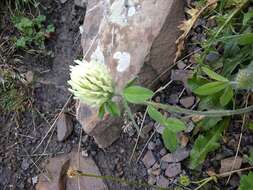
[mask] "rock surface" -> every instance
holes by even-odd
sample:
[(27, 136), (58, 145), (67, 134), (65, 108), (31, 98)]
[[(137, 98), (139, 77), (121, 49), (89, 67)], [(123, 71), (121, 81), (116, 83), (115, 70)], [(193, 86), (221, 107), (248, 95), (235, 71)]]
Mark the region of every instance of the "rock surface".
[(156, 160), (152, 152), (151, 151), (147, 151), (147, 152), (143, 158), (142, 160), (144, 164), (146, 167), (147, 168), (149, 168), (153, 166), (156, 161)]
[(156, 185), (162, 187), (163, 188), (167, 188), (169, 186), (170, 182), (168, 179), (163, 176), (158, 176), (160, 177), (157, 177)]
[(190, 96), (188, 97), (184, 97), (180, 99), (180, 103), (183, 107), (187, 108), (191, 108), (194, 104), (195, 100), (195, 97), (194, 96)]
[[(63, 156), (58, 156), (60, 157), (51, 158), (49, 162), (46, 167), (46, 169), (47, 173), (43, 174), (39, 177), (39, 181), (37, 185), (36, 186), (36, 190), (65, 190), (66, 188), (66, 175), (65, 175), (69, 167), (70, 161), (69, 157)], [(50, 182), (49, 180), (50, 178)]]
[[(221, 164), (220, 173), (223, 173), (228, 172), (232, 170), (237, 170), (241, 168), (242, 162), (243, 160), (239, 155), (236, 160), (237, 161), (234, 161), (235, 157), (231, 157), (221, 160)], [(234, 168), (233, 166), (234, 163)]]
[[(108, 190), (108, 188), (105, 184), (101, 179), (80, 177), (78, 181), (78, 177), (74, 178), (70, 178), (66, 176), (67, 171), (69, 167), (74, 168), (86, 173), (97, 175), (101, 175), (98, 168), (92, 158), (90, 157), (85, 158), (76, 152), (72, 152), (69, 154), (55, 157), (50, 159), (46, 167), (46, 173), (40, 175), (38, 184), (36, 186), (36, 190), (79, 190), (79, 184), (82, 190), (88, 190), (92, 189), (101, 190)], [(50, 181), (46, 178), (48, 177), (51, 179)]]
[(165, 172), (165, 175), (170, 178), (174, 177), (181, 173), (181, 163), (171, 163), (173, 164), (169, 164)]
[[(88, 1), (86, 16), (83, 28), (82, 39), (82, 45), (85, 59), (89, 61), (91, 59), (107, 65), (116, 83), (116, 87), (117, 91), (121, 91), (128, 81), (138, 76), (138, 82), (142, 85), (151, 87), (155, 85), (155, 79), (165, 71), (173, 62), (175, 50), (175, 41), (179, 34), (177, 27), (184, 16), (183, 5), (183, 0), (173, 0), (169, 1), (159, 0), (154, 1), (132, 0), (127, 1), (123, 0), (108, 1), (102, 0)], [(119, 135), (119, 126), (122, 125), (122, 121), (118, 119), (112, 119), (107, 117), (101, 120), (97, 117), (97, 109), (92, 108), (81, 103), (77, 104), (77, 117), (83, 127), (84, 131), (95, 138), (99, 146), (103, 148), (109, 146), (112, 142), (116, 140)], [(110, 128), (114, 125), (114, 129)]]
[(64, 113), (63, 113), (59, 116), (59, 120), (58, 118), (56, 125), (57, 125), (57, 137), (58, 141), (64, 141), (71, 133), (73, 129), (73, 123), (69, 115)]
[(185, 149), (178, 149), (177, 151), (173, 153), (169, 153), (167, 154), (163, 157), (162, 158), (161, 160), (169, 163), (181, 162), (182, 161), (188, 157), (190, 153), (190, 151)]

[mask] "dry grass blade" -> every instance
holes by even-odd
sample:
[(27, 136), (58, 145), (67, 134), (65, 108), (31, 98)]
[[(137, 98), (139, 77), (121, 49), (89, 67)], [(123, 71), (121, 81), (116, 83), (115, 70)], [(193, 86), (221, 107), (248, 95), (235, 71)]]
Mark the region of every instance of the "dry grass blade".
[(202, 14), (205, 10), (209, 9), (210, 7), (215, 8), (217, 3), (217, 0), (208, 0), (206, 5), (202, 8), (201, 9), (193, 8), (186, 10), (187, 14), (189, 14), (191, 18), (188, 20), (183, 21), (178, 27), (183, 33), (176, 41), (177, 48), (176, 55), (174, 61), (175, 63), (181, 55), (183, 48), (184, 50), (185, 40), (198, 19)]

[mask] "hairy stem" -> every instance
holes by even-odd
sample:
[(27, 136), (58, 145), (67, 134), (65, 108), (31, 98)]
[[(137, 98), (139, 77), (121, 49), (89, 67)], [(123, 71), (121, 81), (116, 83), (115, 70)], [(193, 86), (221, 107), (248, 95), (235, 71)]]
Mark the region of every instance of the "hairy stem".
[(182, 108), (178, 106), (174, 106), (170, 105), (157, 103), (149, 101), (145, 102), (146, 105), (150, 105), (160, 109), (166, 110), (166, 111), (175, 113), (191, 115), (200, 115), (210, 117), (221, 117), (234, 115), (238, 115), (246, 113), (253, 111), (253, 106), (249, 106), (244, 108), (233, 110), (216, 110), (202, 111), (198, 111), (187, 109)]
[(122, 184), (125, 184), (134, 187), (135, 187), (152, 188), (162, 190), (172, 190), (172, 188), (164, 188), (159, 186), (153, 185), (149, 185), (149, 184), (137, 181), (124, 180), (124, 179), (119, 178), (111, 176), (102, 176), (93, 174), (85, 173), (84, 173), (80, 171), (74, 170), (76, 171), (71, 171), (75, 173), (75, 175), (71, 177), (83, 176), (84, 177), (90, 177), (99, 179), (106, 180)]

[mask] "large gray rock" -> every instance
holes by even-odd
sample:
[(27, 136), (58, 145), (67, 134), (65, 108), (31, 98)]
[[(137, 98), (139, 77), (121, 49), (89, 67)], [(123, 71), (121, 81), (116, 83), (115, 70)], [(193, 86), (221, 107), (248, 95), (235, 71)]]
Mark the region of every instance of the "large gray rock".
[[(83, 27), (82, 40), (82, 45), (84, 54), (84, 58), (88, 61), (94, 59), (108, 66), (115, 81), (117, 91), (120, 91), (128, 81), (138, 76), (138, 83), (144, 86), (153, 87), (158, 81), (158, 77), (166, 71), (173, 62), (175, 51), (176, 51), (175, 42), (179, 34), (177, 27), (182, 19), (184, 14), (183, 7), (183, 0), (115, 0), (111, 1), (105, 0), (88, 0), (86, 16)], [(97, 116), (97, 109), (91, 108), (82, 103), (78, 103), (77, 108), (77, 117), (82, 125), (85, 132), (94, 136), (100, 147), (104, 148), (111, 144), (118, 137), (122, 121), (119, 119), (114, 119), (107, 117), (101, 121)], [(167, 77), (164, 75), (160, 77), (161, 81)], [(116, 127), (111, 130), (111, 126)]]

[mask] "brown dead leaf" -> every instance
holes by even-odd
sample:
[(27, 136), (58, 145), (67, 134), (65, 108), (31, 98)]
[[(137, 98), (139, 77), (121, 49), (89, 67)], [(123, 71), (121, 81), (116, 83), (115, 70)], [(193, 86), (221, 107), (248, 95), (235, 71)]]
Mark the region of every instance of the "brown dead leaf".
[(212, 9), (216, 7), (217, 3), (217, 0), (208, 0), (207, 4), (204, 7), (200, 9), (195, 8), (187, 9), (186, 12), (188, 14), (192, 17), (188, 20), (183, 21), (178, 27), (183, 33), (176, 41), (177, 49), (176, 54), (176, 58), (175, 56), (174, 62), (176, 62), (181, 55), (182, 51), (184, 48), (185, 39), (186, 39), (189, 33), (200, 16), (206, 9), (212, 8)]
[(189, 141), (189, 137), (182, 133), (180, 134), (179, 135), (179, 141), (182, 147), (186, 147)]
[(211, 176), (216, 176), (218, 174), (214, 173), (216, 172), (211, 169), (209, 169), (206, 173), (209, 175), (207, 176), (213, 177)]
[(204, 119), (206, 117), (202, 115), (195, 115), (193, 116), (192, 116), (191, 120), (195, 123), (196, 123)]

